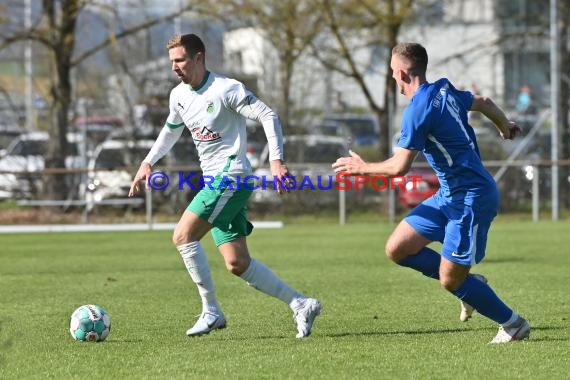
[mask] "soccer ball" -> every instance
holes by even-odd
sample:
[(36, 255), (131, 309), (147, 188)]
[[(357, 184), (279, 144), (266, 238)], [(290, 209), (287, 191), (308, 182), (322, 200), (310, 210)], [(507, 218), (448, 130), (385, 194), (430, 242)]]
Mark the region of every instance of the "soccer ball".
[(99, 306), (89, 304), (91, 305), (84, 305), (76, 309), (72, 314), (70, 320), (70, 333), (73, 338), (78, 341), (104, 341), (107, 337), (111, 328), (111, 321), (110, 316), (106, 310)]

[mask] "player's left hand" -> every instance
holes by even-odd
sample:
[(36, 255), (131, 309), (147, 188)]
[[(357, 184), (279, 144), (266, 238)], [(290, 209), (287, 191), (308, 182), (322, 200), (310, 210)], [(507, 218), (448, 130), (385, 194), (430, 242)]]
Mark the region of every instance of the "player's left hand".
[(331, 165), (336, 173), (342, 172), (352, 174), (364, 174), (364, 169), (365, 161), (356, 153), (351, 150), (349, 150), (350, 157), (342, 157), (338, 158), (336, 162)]
[(294, 178), (289, 171), (288, 166), (280, 160), (271, 160), (270, 163), (270, 170), (273, 177), (277, 179), (277, 188), (276, 190), (280, 195), (288, 192), (291, 187)]

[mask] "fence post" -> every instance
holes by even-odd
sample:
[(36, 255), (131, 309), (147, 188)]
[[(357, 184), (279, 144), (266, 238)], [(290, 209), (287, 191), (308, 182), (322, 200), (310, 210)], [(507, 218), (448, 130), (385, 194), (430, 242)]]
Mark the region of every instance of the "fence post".
[(148, 189), (145, 193), (146, 219), (146, 221), (148, 225), (148, 229), (151, 230), (153, 229), (152, 212), (152, 189)]
[(89, 209), (88, 211), (89, 204), (89, 201), (88, 201), (85, 196), (85, 205), (82, 212), (82, 223), (84, 224), (88, 224), (89, 221), (88, 218)]
[(539, 169), (538, 165), (533, 165), (532, 191), (532, 212), (533, 222), (538, 222), (539, 220)]
[(341, 225), (345, 225), (346, 223), (346, 194), (345, 190), (339, 189), (338, 188), (339, 194), (339, 224)]

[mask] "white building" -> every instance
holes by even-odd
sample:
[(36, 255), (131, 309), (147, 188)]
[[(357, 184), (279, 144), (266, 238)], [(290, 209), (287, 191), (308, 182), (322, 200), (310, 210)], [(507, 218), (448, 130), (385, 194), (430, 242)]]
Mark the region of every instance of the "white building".
[[(477, 91), (491, 96), (500, 104), (512, 106), (519, 87), (529, 82), (538, 92), (544, 92), (548, 78), (548, 69), (540, 59), (548, 56), (547, 46), (539, 41), (521, 40), (524, 31), (533, 27), (534, 18), (532, 12), (543, 12), (544, 4), (537, 8), (537, 2), (526, 0), (496, 2), (491, 0), (438, 1), (428, 10), (420, 13), (419, 17), (401, 28), (399, 40), (419, 42), (426, 47), (429, 57), (428, 80), (433, 81), (444, 76), (450, 79), (457, 87)], [(368, 105), (360, 89), (353, 79), (327, 70), (306, 52), (295, 64), (292, 88), (293, 109), (307, 108), (321, 110), (325, 113), (343, 109), (367, 109)], [(271, 44), (263, 38), (262, 32), (252, 27), (226, 32), (224, 39), (224, 53), (225, 67), (233, 72), (256, 76), (258, 90), (263, 97), (268, 97), (277, 104), (278, 89), (281, 84), (278, 77), (277, 56)], [(365, 79), (378, 105), (383, 105), (384, 75), (391, 75), (380, 55), (390, 53), (369, 48), (356, 53), (357, 62), (366, 72)], [(506, 34), (519, 44), (504, 41)], [(407, 103), (406, 99), (399, 97), (399, 105)], [(522, 33), (513, 37), (513, 28)], [(514, 24), (513, 20), (523, 20), (523, 24)]]
[[(330, 71), (324, 67), (306, 50), (295, 64), (292, 81), (291, 93), (292, 110), (322, 110), (326, 112), (342, 109), (367, 108), (366, 100), (356, 82), (346, 78), (338, 72)], [(273, 46), (264, 38), (261, 30), (253, 28), (243, 28), (227, 32), (224, 37), (224, 61), (226, 69), (237, 76), (241, 74), (257, 77), (256, 86), (260, 96), (269, 103), (275, 106), (279, 104), (280, 88), (282, 82), (279, 76), (278, 57)], [(381, 102), (384, 90), (383, 79), (385, 68), (370, 64), (375, 60), (373, 49), (359, 51), (356, 55), (359, 62), (364, 67), (366, 82), (374, 84), (370, 87), (376, 101)]]

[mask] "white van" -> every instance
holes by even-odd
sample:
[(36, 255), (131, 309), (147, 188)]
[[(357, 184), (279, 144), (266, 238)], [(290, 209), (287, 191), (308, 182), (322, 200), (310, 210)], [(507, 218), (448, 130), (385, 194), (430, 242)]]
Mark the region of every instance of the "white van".
[[(42, 186), (42, 177), (38, 172), (42, 171), (45, 166), (45, 158), (47, 153), (49, 141), (49, 134), (46, 132), (29, 132), (16, 137), (5, 149), (0, 151), (0, 199), (24, 198), (28, 198), (32, 196), (40, 190)], [(80, 136), (70, 132), (67, 136), (69, 143), (70, 152), (65, 161), (66, 168), (76, 168), (80, 166), (79, 147)]]
[(133, 170), (136, 170), (148, 153), (154, 142), (153, 140), (126, 141), (120, 140), (107, 140), (97, 146), (88, 165), (88, 182), (86, 198), (88, 202), (99, 202), (106, 199), (126, 198), (128, 194), (134, 174)]

